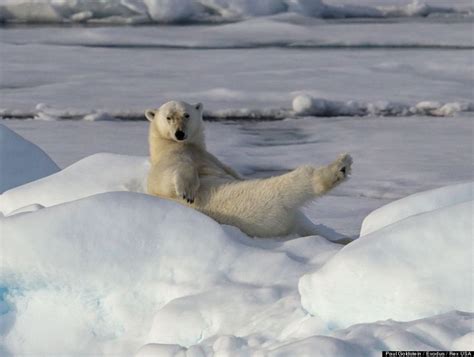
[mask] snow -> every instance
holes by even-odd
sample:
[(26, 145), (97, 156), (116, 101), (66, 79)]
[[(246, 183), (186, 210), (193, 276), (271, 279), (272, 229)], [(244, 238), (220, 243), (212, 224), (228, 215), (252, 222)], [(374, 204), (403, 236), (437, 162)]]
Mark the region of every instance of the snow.
[[(474, 266), (472, 243), (474, 200), (469, 201), (410, 216), (367, 235), (342, 249), (323, 268), (300, 278), (299, 288), (303, 307), (311, 313), (320, 316), (332, 326), (337, 328), (346, 327), (358, 323), (389, 319), (404, 320), (412, 320), (453, 310), (474, 311), (474, 300), (472, 278)], [(410, 200), (417, 206), (416, 200), (412, 197)], [(398, 205), (405, 205), (402, 200)]]
[(0, 193), (21, 185), (49, 175), (59, 171), (58, 166), (38, 147), (17, 134), (4, 125), (0, 124)]
[[(456, 326), (442, 346), (446, 346), (472, 330), (473, 314), (452, 313), (409, 323), (383, 322), (355, 326), (346, 331), (327, 332), (326, 320), (306, 315), (299, 305), (291, 286), (308, 267), (293, 247), (299, 246), (299, 251), (325, 257), (317, 263), (308, 264), (314, 268), (327, 261), (338, 249), (336, 245), (314, 237), (303, 238), (278, 244), (261, 242), (265, 247), (259, 247), (235, 229), (222, 227), (205, 216), (177, 204), (141, 194), (113, 192), (102, 194), (1, 220), (3, 255), (0, 281), (9, 288), (5, 301), (16, 307), (14, 325), (4, 338), (5, 346), (16, 353), (111, 353), (130, 354), (142, 344), (152, 343), (138, 353), (169, 353), (189, 347), (193, 353), (211, 348), (216, 352), (271, 350), (272, 354), (302, 353), (315, 348), (322, 356), (332, 352), (342, 356), (367, 355), (367, 351), (376, 351), (381, 339), (396, 348), (422, 347), (439, 348), (436, 343), (421, 345), (416, 335), (426, 336), (418, 326), (431, 330), (430, 335), (436, 335), (436, 329), (446, 330), (450, 323)], [(354, 334), (373, 336), (371, 340), (354, 338)], [(44, 323), (48, 324), (48, 334), (40, 334)], [(328, 261), (330, 265), (351, 244)], [(257, 268), (265, 260), (265, 271)], [(365, 307), (371, 308), (371, 301), (366, 300)], [(242, 313), (228, 315), (237, 309)], [(76, 232), (68, 236), (63, 232)], [(350, 276), (343, 282), (348, 285)], [(190, 347), (201, 342), (201, 346)]]
[(79, 161), (59, 172), (6, 192), (0, 196), (0, 212), (6, 215), (13, 211), (35, 204), (39, 204), (46, 207), (105, 192), (118, 191), (124, 191), (145, 192), (146, 183), (146, 177), (149, 167), (148, 158), (103, 153), (93, 155)]
[[(386, 117), (427, 116), (448, 117), (470, 112), (474, 112), (474, 102), (458, 102), (442, 103), (435, 101), (422, 101), (413, 105), (398, 102), (382, 101), (365, 103), (351, 100), (346, 102), (330, 100), (322, 98), (315, 98), (305, 94), (295, 96), (292, 102), (292, 109), (287, 108), (239, 109), (205, 110), (203, 116), (204, 120), (281, 120), (286, 118), (309, 117), (339, 117), (372, 116)], [(69, 119), (92, 121), (133, 120), (146, 120), (142, 111), (136, 112), (131, 111), (123, 112), (119, 111), (111, 112), (100, 110), (94, 110), (89, 113), (73, 110), (63, 110), (50, 107), (40, 103), (34, 112), (10, 111), (4, 110), (0, 115), (8, 119), (25, 118), (32, 118), (45, 121)], [(225, 90), (212, 90), (212, 95), (228, 97)]]
[[(331, 336), (312, 336), (288, 343), (284, 343), (275, 348), (267, 348), (261, 349), (255, 348), (256, 341), (252, 339), (247, 340), (233, 336), (222, 336), (217, 339), (213, 346), (210, 342), (199, 345), (195, 345), (186, 350), (176, 345), (150, 344), (143, 348), (140, 352), (155, 353), (159, 356), (161, 351), (186, 351), (186, 356), (203, 355), (218, 355), (227, 353), (231, 355), (257, 355), (262, 354), (270, 356), (306, 355), (311, 356), (376, 356), (381, 355), (376, 346), (391, 350), (469, 350), (472, 346), (472, 314), (458, 312), (439, 315), (434, 317), (407, 322), (386, 321), (368, 324), (361, 324), (332, 333)], [(219, 349), (223, 343), (244, 346), (238, 348)], [(137, 353), (137, 357), (145, 355)]]
[(194, 8), (192, 0), (182, 0), (178, 1), (168, 0), (144, 0), (144, 5), (146, 6), (146, 10), (151, 19), (158, 22), (166, 23), (171, 22), (171, 23), (176, 22), (183, 21), (192, 17)]
[[(204, 103), (206, 111), (218, 118), (251, 116), (269, 118), (286, 118), (296, 96), (305, 95), (331, 103), (343, 102), (332, 112), (348, 115), (357, 103), (369, 114), (382, 115), (405, 112), (414, 107), (416, 113), (434, 115), (461, 114), (472, 101), (473, 73), (471, 69), (473, 42), (471, 20), (445, 20), (432, 18), (408, 23), (402, 20), (379, 21), (322, 20), (289, 13), (267, 17), (250, 18), (244, 21), (220, 25), (113, 27), (75, 26), (57, 28), (53, 27), (5, 27), (1, 29), (2, 63), (0, 116), (45, 119), (81, 119), (89, 115), (88, 120), (107, 119), (107, 114), (115, 118), (143, 118), (143, 111), (173, 99)], [(427, 101), (440, 103), (433, 110), (416, 110), (418, 103)]]
[(332, 4), (317, 0), (261, 0), (257, 2), (249, 0), (122, 0), (108, 0), (96, 2), (84, 0), (3, 0), (0, 3), (0, 21), (4, 22), (49, 23), (78, 22), (123, 24), (138, 24), (154, 22), (162, 23), (203, 22), (240, 20), (253, 16), (267, 16), (280, 13), (294, 12), (309, 16), (325, 18), (357, 18), (362, 17), (375, 18), (406, 17), (454, 14), (469, 15), (471, 8), (467, 6), (457, 7), (447, 1), (442, 7), (414, 1), (411, 3), (381, 6), (371, 6), (359, 4)]
[[(29, 204), (31, 205), (24, 206), (15, 210), (12, 211), (7, 214), (5, 214), (5, 216), (16, 215), (16, 214), (32, 212), (36, 211), (40, 209), (44, 208), (44, 206), (39, 204)], [(4, 214), (1, 212), (0, 212), (0, 213)]]
[[(17, 353), (87, 353), (99, 347), (89, 343), (105, 342), (112, 335), (123, 342), (144, 337), (145, 329), (150, 325), (151, 311), (155, 311), (171, 300), (175, 301), (183, 295), (191, 296), (218, 286), (232, 284), (232, 288), (223, 292), (237, 299), (242, 295), (243, 302), (257, 300), (253, 303), (258, 307), (258, 300), (269, 303), (278, 300), (281, 292), (289, 289), (288, 283), (302, 273), (302, 264), (290, 258), (284, 252), (270, 251), (252, 246), (249, 239), (235, 229), (225, 229), (202, 214), (175, 203), (141, 194), (125, 192), (114, 192), (97, 195), (25, 214), (18, 214), (1, 220), (2, 242), (1, 283), (8, 288), (7, 301), (16, 307), (15, 326), (5, 337), (5, 345)], [(41, 313), (48, 316), (48, 335), (40, 339), (28, 337), (42, 326), (41, 320), (34, 324), (35, 316)], [(64, 309), (72, 309), (70, 314), (55, 306), (61, 299), (66, 299)], [(260, 271), (256, 266), (263, 258), (269, 266), (265, 271)], [(62, 328), (61, 341), (57, 341), (54, 332)], [(275, 287), (263, 288), (266, 281), (273, 281)], [(126, 354), (126, 349), (114, 352)], [(173, 325), (165, 324), (173, 332)], [(122, 343), (116, 343), (114, 348), (119, 348)], [(172, 308), (168, 303), (166, 312)], [(45, 298), (49, 304), (41, 303)], [(191, 341), (198, 342), (198, 336)], [(77, 343), (84, 337), (84, 343)]]
[(392, 224), (411, 216), (435, 210), (444, 207), (464, 202), (473, 200), (474, 187), (473, 183), (469, 182), (445, 187), (443, 187), (428, 191), (414, 194), (399, 200), (390, 203), (372, 212), (364, 219), (361, 229), (361, 236), (364, 236), (384, 227)]
[(375, 116), (397, 116), (420, 115), (445, 116), (450, 116), (460, 112), (465, 112), (474, 111), (474, 103), (442, 103), (430, 101), (424, 101), (412, 106), (406, 104), (389, 102), (362, 103), (353, 101), (343, 102), (316, 98), (306, 95), (299, 95), (293, 99), (292, 106), (295, 114), (301, 116), (364, 116), (368, 115)]

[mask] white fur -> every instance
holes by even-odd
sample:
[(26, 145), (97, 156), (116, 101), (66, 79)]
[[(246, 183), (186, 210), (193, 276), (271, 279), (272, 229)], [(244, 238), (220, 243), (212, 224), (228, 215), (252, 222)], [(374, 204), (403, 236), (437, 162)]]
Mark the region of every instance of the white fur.
[[(288, 235), (294, 233), (301, 235), (322, 234), (299, 210), (302, 205), (318, 196), (324, 194), (347, 178), (350, 173), (352, 160), (348, 154), (341, 155), (330, 165), (318, 168), (309, 165), (300, 167), (288, 173), (279, 176), (262, 179), (244, 180), (234, 171), (222, 163), (205, 149), (204, 128), (202, 118), (202, 104), (193, 105), (183, 102), (172, 101), (162, 105), (159, 109), (146, 111), (146, 116), (150, 122), (149, 138), (151, 162), (152, 166), (148, 178), (148, 193), (180, 202), (201, 211), (223, 224), (235, 225), (250, 236), (264, 237)], [(177, 140), (180, 135), (183, 140)]]

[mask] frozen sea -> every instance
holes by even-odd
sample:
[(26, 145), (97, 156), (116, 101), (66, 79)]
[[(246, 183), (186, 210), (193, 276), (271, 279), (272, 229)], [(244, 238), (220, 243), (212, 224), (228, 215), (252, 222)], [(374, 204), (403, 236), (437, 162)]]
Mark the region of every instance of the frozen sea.
[[(107, 174), (106, 182), (120, 180), (147, 157), (147, 125), (142, 112), (172, 99), (203, 103), (207, 114), (206, 131), (208, 149), (247, 178), (277, 175), (303, 164), (325, 165), (342, 152), (350, 152), (355, 160), (351, 180), (303, 209), (312, 221), (341, 236), (358, 239), (363, 221), (373, 210), (415, 193), (474, 180), (474, 59), (472, 1), (431, 0), (423, 3), (398, 0), (265, 1), (209, 0), (171, 2), (150, 0), (64, 1), (0, 0), (0, 122), (43, 150), (71, 178), (89, 185), (87, 170)], [(395, 285), (403, 281), (403, 272), (384, 267), (367, 244), (342, 246), (317, 238), (252, 240), (230, 227), (219, 228), (179, 208), (156, 204), (160, 222), (156, 263), (141, 251), (148, 243), (146, 234), (157, 227), (145, 226), (135, 245), (106, 259), (113, 272), (102, 271), (101, 255), (124, 245), (138, 221), (127, 220), (119, 202), (130, 200), (139, 209), (154, 209), (145, 199), (119, 195), (101, 196), (72, 201), (59, 190), (65, 178), (52, 178), (0, 195), (0, 207), (15, 206), (15, 198), (30, 204), (48, 202), (48, 192), (61, 204), (0, 219), (19, 245), (10, 244), (0, 228), (4, 258), (0, 272), (0, 355), (132, 355), (141, 348), (136, 356), (355, 356), (377, 356), (382, 349), (474, 349), (474, 315), (460, 305), (440, 306), (429, 289), (426, 314), (414, 309), (409, 317), (373, 298), (384, 281), (375, 271), (388, 272)], [(465, 237), (466, 225), (438, 237), (435, 224), (461, 215), (455, 210), (443, 216), (421, 218), (429, 235), (417, 230), (417, 221), (374, 234), (404, 263), (401, 247), (418, 238), (432, 248), (433, 257), (446, 251), (456, 255), (473, 247)], [(68, 236), (99, 239), (110, 218), (94, 221), (94, 217), (116, 207), (124, 226), (110, 244), (96, 245), (98, 256), (87, 256), (89, 244), (62, 242)], [(297, 281), (304, 275), (307, 286), (319, 284), (341, 302), (341, 296), (354, 295), (352, 309), (376, 316), (336, 326), (328, 320), (342, 321), (346, 304), (337, 308)], [(355, 272), (354, 281), (367, 274), (364, 290), (344, 291), (344, 264), (330, 263), (334, 253), (336, 262), (362, 259), (361, 267), (370, 266), (374, 274)], [(413, 286), (444, 285), (446, 273), (465, 275), (465, 267), (472, 272), (472, 257), (459, 263), (460, 269), (432, 267), (432, 274), (419, 278)], [(182, 214), (204, 230), (197, 237), (208, 244), (209, 252), (202, 252), (190, 236), (176, 234), (173, 228)], [(137, 279), (128, 276), (132, 270), (158, 268), (160, 277)], [(132, 157), (112, 164), (92, 155), (104, 152)], [(217, 273), (201, 267), (203, 260), (224, 256)], [(300, 294), (327, 307), (327, 313), (318, 314), (311, 303), (300, 304)], [(296, 98), (312, 98), (310, 110), (299, 110)], [(197, 284), (193, 269), (210, 275)], [(34, 245), (41, 238), (50, 248), (48, 252)], [(89, 269), (75, 259), (75, 251), (89, 263)], [(130, 190), (123, 184), (99, 191)], [(413, 244), (412, 256), (423, 253), (423, 247)], [(400, 245), (389, 242), (390, 234), (400, 237)], [(127, 260), (142, 261), (142, 265), (122, 265)], [(21, 255), (34, 258), (29, 266)], [(182, 243), (174, 246), (171, 238), (182, 239)], [(113, 271), (124, 279), (115, 282)], [(184, 256), (188, 263), (177, 269)], [(54, 220), (61, 216), (68, 226)], [(287, 271), (274, 264), (288, 264)], [(71, 259), (55, 259), (63, 253)], [(41, 231), (36, 240), (30, 234)]]

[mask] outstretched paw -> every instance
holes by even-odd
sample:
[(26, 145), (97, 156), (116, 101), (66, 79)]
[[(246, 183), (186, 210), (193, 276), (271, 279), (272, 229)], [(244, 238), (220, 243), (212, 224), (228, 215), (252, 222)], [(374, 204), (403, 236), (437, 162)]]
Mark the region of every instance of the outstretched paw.
[(349, 154), (345, 153), (346, 154), (341, 154), (336, 161), (335, 160), (331, 166), (331, 167), (334, 173), (334, 184), (337, 184), (343, 181), (349, 177), (351, 173), (351, 166), (353, 162), (352, 158)]
[(341, 154), (337, 159), (327, 166), (315, 171), (316, 174), (313, 182), (313, 186), (315, 191), (318, 195), (324, 194), (338, 185), (344, 181), (350, 176), (351, 172), (352, 159), (349, 154)]
[(340, 154), (335, 163), (336, 165), (336, 169), (338, 173), (337, 176), (337, 180), (343, 180), (349, 177), (352, 171), (352, 159), (351, 155), (347, 154)]

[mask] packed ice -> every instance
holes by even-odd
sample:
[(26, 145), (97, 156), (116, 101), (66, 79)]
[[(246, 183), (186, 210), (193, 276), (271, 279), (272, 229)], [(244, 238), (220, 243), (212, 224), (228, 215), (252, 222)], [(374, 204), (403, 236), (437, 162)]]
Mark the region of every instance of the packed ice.
[[(434, 116), (439, 117), (449, 117), (464, 113), (474, 112), (474, 102), (450, 102), (444, 103), (436, 101), (423, 101), (411, 104), (389, 101), (363, 102), (354, 100), (340, 101), (314, 97), (304, 94), (299, 94), (292, 100), (291, 107), (267, 108), (251, 108), (204, 110), (204, 120), (281, 120), (287, 118), (310, 117), (359, 117), (363, 116), (378, 117)], [(0, 118), (15, 119), (60, 120), (110, 121), (117, 120), (146, 120), (143, 111), (117, 111), (95, 110), (88, 112), (83, 110), (56, 108), (41, 103), (36, 106), (35, 111), (9, 110), (0, 110)]]
[(293, 112), (299, 116), (392, 116), (390, 117), (399, 116), (419, 115), (430, 116), (451, 116), (457, 113), (474, 111), (474, 103), (466, 102), (462, 103), (458, 102), (446, 103), (442, 103), (434, 101), (422, 101), (413, 105), (387, 101), (380, 101), (369, 103), (363, 103), (355, 101), (349, 101), (345, 102), (316, 98), (306, 95), (299, 95), (293, 99), (292, 106)]
[(294, 14), (282, 14), (277, 16), (252, 18), (241, 22), (218, 25), (177, 26), (105, 27), (86, 26), (57, 28), (51, 27), (5, 26), (0, 37), (2, 64), (1, 75), (0, 118), (35, 118), (45, 120), (70, 119), (102, 120), (121, 119), (144, 119), (143, 111), (173, 99), (182, 99), (188, 102), (203, 102), (206, 115), (211, 119), (280, 119), (291, 116), (391, 116), (415, 115), (446, 116), (461, 115), (472, 110), (472, 88), (474, 81), (472, 66), (472, 23), (467, 20), (457, 21), (428, 19), (407, 24), (403, 21), (388, 21), (371, 23), (342, 20), (335, 23)]
[(449, 14), (469, 15), (473, 8), (466, 6), (440, 6), (430, 5), (416, 0), (408, 4), (379, 6), (333, 4), (318, 0), (265, 0), (261, 1), (241, 0), (112, 0), (99, 1), (78, 0), (1, 0), (0, 5), (0, 22), (39, 22), (58, 23), (141, 24), (154, 22), (167, 23), (233, 21), (253, 16), (266, 16), (288, 12), (294, 12), (313, 17), (328, 18), (375, 18), (425, 16)]

